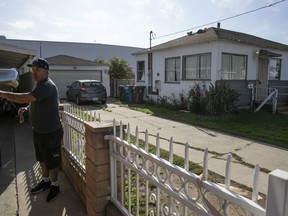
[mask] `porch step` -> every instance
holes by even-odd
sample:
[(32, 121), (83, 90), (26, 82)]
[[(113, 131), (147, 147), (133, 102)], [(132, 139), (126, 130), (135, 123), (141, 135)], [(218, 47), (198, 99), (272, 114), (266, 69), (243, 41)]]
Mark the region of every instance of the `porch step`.
[(279, 114), (288, 115), (288, 107), (287, 103), (278, 103), (277, 106), (277, 113)]
[[(288, 104), (286, 103), (277, 103), (276, 113), (279, 114), (288, 115)], [(263, 107), (263, 108), (268, 110), (272, 110), (272, 106), (273, 106), (271, 102), (266, 103)], [(261, 103), (259, 102), (255, 102), (255, 107), (258, 107)]]

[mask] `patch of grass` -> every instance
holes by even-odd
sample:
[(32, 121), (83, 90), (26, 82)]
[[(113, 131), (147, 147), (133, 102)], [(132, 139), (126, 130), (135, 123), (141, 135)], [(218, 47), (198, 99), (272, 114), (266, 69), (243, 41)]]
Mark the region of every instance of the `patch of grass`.
[[(243, 162), (243, 158), (236, 154), (231, 152), (230, 154), (231, 154), (233, 158), (241, 164), (251, 168), (254, 169), (255, 167), (255, 165), (248, 163), (244, 161)], [(270, 170), (265, 168), (261, 168), (260, 166), (260, 171), (268, 174), (272, 171)]]
[[(198, 175), (202, 173), (203, 171), (203, 170), (202, 166), (199, 165), (190, 161), (189, 164), (189, 171), (194, 173)], [(181, 167), (184, 168), (184, 158), (174, 154), (173, 157), (173, 164)], [(164, 159), (168, 161), (169, 161), (169, 151), (162, 149), (160, 149), (160, 158)], [(156, 155), (156, 146), (151, 144), (148, 144), (148, 152), (152, 154)], [(139, 147), (143, 149), (145, 149), (145, 141), (140, 139), (139, 140)], [(130, 143), (136, 143), (135, 138), (135, 136), (131, 135), (130, 136)]]
[[(140, 215), (145, 215), (145, 204), (146, 206), (144, 189), (145, 185), (145, 180), (139, 176), (139, 211)], [(131, 205), (132, 213), (136, 215), (136, 173), (133, 171), (131, 171)], [(200, 175), (203, 171), (203, 167), (196, 163), (189, 161), (189, 171), (198, 175)], [(224, 177), (220, 175), (213, 172), (209, 171), (209, 180), (215, 183), (224, 183)], [(184, 158), (174, 154), (173, 157), (173, 164), (178, 166), (184, 168)], [(238, 182), (231, 181), (231, 185), (245, 190), (252, 191), (252, 188), (248, 187), (245, 185), (237, 183)], [(166, 150), (160, 149), (160, 157), (168, 161), (170, 153)], [(125, 181), (125, 205), (128, 209), (128, 181)], [(156, 155), (156, 148), (153, 144), (148, 144), (148, 152), (152, 154)], [(139, 147), (145, 150), (145, 140), (138, 139)], [(155, 190), (156, 186), (149, 182), (148, 187), (150, 192)], [(134, 135), (130, 135), (130, 144), (136, 143), (136, 139)], [(155, 208), (155, 204), (149, 202), (149, 208)], [(235, 159), (237, 156), (235, 154)], [(242, 158), (238, 158), (240, 160)]]
[(288, 149), (288, 116), (273, 114), (271, 112), (264, 110), (254, 113), (253, 110), (241, 110), (236, 113), (222, 115), (218, 116), (198, 115), (188, 112), (182, 112), (165, 107), (158, 104), (148, 105), (150, 104), (129, 104), (117, 103), (121, 106), (124, 106), (134, 110), (144, 112), (159, 117), (196, 126), (214, 130), (241, 137), (252, 139), (287, 149)]

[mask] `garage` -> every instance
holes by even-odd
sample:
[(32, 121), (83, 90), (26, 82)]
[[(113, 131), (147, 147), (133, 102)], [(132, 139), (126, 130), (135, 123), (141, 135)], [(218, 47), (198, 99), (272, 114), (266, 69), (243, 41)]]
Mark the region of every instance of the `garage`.
[[(0, 70), (1, 68), (0, 77), (0, 90), (22, 92), (26, 92), (31, 90), (33, 86), (31, 74), (27, 73), (28, 69), (26, 65), (29, 63), (36, 54), (36, 51), (23, 48), (2, 43), (0, 43)], [(18, 109), (20, 105), (16, 103), (12, 103), (7, 100), (3, 98), (0, 98), (0, 114), (10, 112), (16, 115)]]
[(30, 92), (34, 85), (31, 74), (28, 67), (27, 66), (28, 63), (32, 62), (33, 57), (36, 55), (36, 51), (12, 45), (1, 43), (0, 44), (0, 68), (16, 68), (19, 74), (19, 82), (18, 91), (21, 92)]
[(58, 88), (59, 94), (59, 98), (66, 98), (66, 94), (67, 86), (72, 84), (75, 80), (85, 79), (89, 79), (98, 80), (102, 81), (102, 71), (100, 70), (87, 71), (83, 70), (79, 71), (81, 70), (50, 70), (49, 73), (49, 77), (51, 78)]
[(59, 99), (66, 98), (66, 94), (67, 86), (72, 84), (76, 80), (87, 79), (100, 80), (106, 88), (107, 92), (107, 96), (110, 96), (110, 81), (108, 71), (110, 67), (106, 64), (100, 64), (95, 62), (64, 55), (60, 55), (52, 57), (46, 59), (50, 65), (49, 76), (53, 81), (57, 85), (59, 93)]

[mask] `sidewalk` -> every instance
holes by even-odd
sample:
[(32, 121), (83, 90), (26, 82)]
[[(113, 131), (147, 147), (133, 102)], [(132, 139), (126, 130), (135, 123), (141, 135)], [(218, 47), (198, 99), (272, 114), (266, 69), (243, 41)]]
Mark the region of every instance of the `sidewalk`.
[[(187, 141), (190, 146), (190, 160), (201, 165), (203, 161), (203, 151), (198, 149), (203, 149), (208, 148), (208, 150), (222, 154), (224, 156), (218, 156), (209, 152), (209, 160), (208, 165), (210, 170), (219, 174), (225, 177), (225, 169), (226, 159), (229, 153), (234, 153), (241, 157), (244, 162), (254, 165), (259, 164), (260, 168), (265, 168), (271, 171), (278, 169), (288, 171), (288, 151), (271, 146), (267, 144), (232, 136), (225, 134), (200, 128), (185, 124), (152, 116), (144, 113), (121, 107), (112, 103), (108, 103), (106, 110), (96, 110), (97, 116), (99, 112), (102, 120), (111, 120), (122, 121), (124, 125), (130, 123), (131, 133), (134, 134), (137, 125), (140, 133), (139, 139), (145, 139), (145, 131), (147, 128), (149, 135), (149, 143), (154, 144), (156, 143), (156, 136), (158, 132), (160, 137), (160, 147), (169, 151), (169, 141), (172, 135), (175, 143), (174, 148), (174, 153), (184, 157), (184, 145)], [(247, 186), (252, 187), (253, 183), (253, 169), (241, 164), (232, 158), (231, 179)], [(268, 174), (261, 172), (259, 182), (259, 192), (267, 194), (268, 184)]]
[(0, 215), (39, 216), (37, 215), (48, 216), (54, 215), (57, 216), (86, 215), (86, 210), (71, 184), (62, 171), (59, 172), (59, 181), (61, 193), (59, 195), (55, 200), (50, 203), (46, 203), (46, 197), (48, 193), (48, 190), (32, 196), (30, 193), (31, 188), (36, 185), (41, 178), (40, 168), (35, 160), (31, 126), (26, 122), (22, 124), (18, 123), (15, 119), (3, 118), (0, 119), (0, 140), (2, 155), (2, 166), (0, 169)]

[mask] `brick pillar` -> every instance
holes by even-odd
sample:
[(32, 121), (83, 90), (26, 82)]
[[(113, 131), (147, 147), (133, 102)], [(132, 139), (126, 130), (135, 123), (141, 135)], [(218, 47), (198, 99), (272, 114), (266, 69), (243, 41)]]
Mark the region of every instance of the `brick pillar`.
[[(104, 136), (113, 134), (113, 121), (107, 121), (105, 122), (89, 122), (85, 123), (86, 133), (85, 131), (86, 143), (85, 147), (86, 155), (86, 207), (88, 216), (104, 216), (106, 215), (105, 211), (106, 207), (110, 202), (110, 165), (109, 146), (109, 142), (104, 139)], [(118, 135), (120, 128), (121, 127), (117, 126), (116, 130)]]

